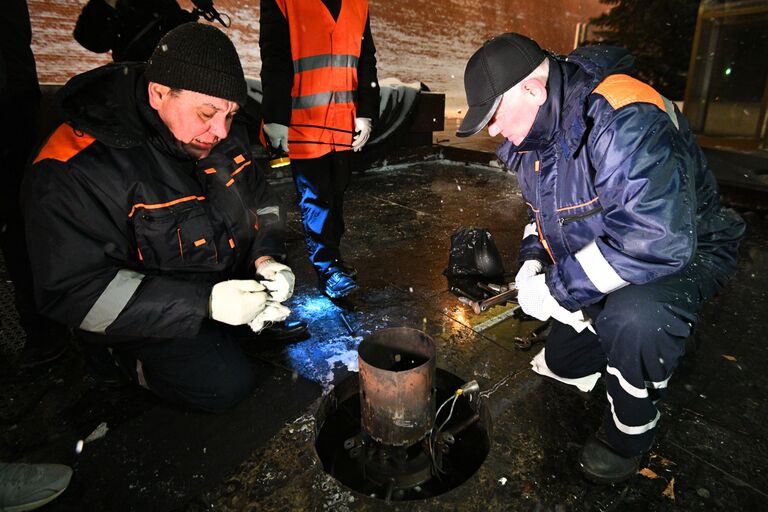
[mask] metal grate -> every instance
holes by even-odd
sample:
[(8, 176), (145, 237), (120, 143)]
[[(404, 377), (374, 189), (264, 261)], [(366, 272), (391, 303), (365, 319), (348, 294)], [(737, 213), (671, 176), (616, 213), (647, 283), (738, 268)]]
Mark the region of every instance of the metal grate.
[(6, 356), (16, 354), (22, 349), (26, 341), (26, 334), (21, 326), (14, 299), (14, 288), (13, 284), (9, 279), (4, 259), (0, 251), (0, 352)]

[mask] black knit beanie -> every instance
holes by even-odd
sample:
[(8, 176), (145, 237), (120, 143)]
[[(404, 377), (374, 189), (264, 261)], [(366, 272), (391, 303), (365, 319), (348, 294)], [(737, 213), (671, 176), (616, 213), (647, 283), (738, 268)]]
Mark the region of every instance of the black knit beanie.
[(148, 80), (176, 89), (184, 89), (235, 102), (243, 106), (247, 98), (247, 86), (239, 57), (231, 40), (219, 29), (210, 25), (192, 22), (180, 25), (167, 33), (159, 42), (147, 64), (145, 75)]

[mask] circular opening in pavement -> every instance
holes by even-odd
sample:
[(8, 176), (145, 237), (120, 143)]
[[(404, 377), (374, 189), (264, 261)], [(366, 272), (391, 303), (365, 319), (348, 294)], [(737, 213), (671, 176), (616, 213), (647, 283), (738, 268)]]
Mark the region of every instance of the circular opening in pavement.
[(477, 395), (462, 395), (453, 401), (455, 391), (466, 382), (450, 372), (437, 368), (435, 378), (436, 404), (445, 404), (434, 422), (435, 426), (427, 436), (409, 446), (392, 446), (379, 443), (366, 434), (361, 425), (361, 405), (358, 374), (353, 374), (336, 386), (322, 401), (315, 415), (316, 423), (315, 448), (325, 471), (346, 486), (369, 497), (389, 502), (396, 501), (422, 500), (445, 493), (463, 484), (479, 469), (488, 454), (491, 419), (487, 409)]

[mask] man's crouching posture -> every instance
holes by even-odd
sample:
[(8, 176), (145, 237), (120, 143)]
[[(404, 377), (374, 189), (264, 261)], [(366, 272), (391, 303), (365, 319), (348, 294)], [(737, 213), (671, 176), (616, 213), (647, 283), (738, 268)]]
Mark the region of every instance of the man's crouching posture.
[(131, 379), (170, 403), (210, 411), (222, 411), (248, 396), (255, 382), (251, 367), (228, 326), (249, 324), (257, 332), (271, 322), (284, 320), (289, 311), (279, 303), (291, 296), (295, 279), (291, 270), (277, 260), (285, 258), (280, 211), (250, 153), (245, 127), (234, 118), (247, 97), (247, 87), (236, 49), (225, 34), (212, 26), (190, 23), (177, 27), (162, 39), (148, 63), (111, 64), (74, 77), (58, 94), (64, 122), (43, 146), (28, 173), (23, 194), (24, 212), (38, 307), (44, 315), (81, 331), (84, 342), (107, 347), (118, 368)]
[(457, 135), (470, 136), (487, 126), (490, 136), (503, 135), (506, 139), (496, 154), (517, 176), (529, 215), (520, 250), (521, 269), (516, 277), (519, 303), (524, 312), (541, 320), (553, 319), (545, 351), (533, 359), (534, 370), (551, 377), (589, 388), (600, 375), (604, 378), (609, 402), (600, 428), (585, 444), (579, 461), (587, 478), (603, 483), (623, 481), (637, 472), (640, 456), (651, 447), (660, 417), (656, 402), (663, 397), (704, 302), (712, 297), (736, 270), (737, 247), (745, 225), (735, 213), (721, 207), (716, 182), (686, 120), (673, 104), (648, 85), (629, 76), (633, 59), (622, 49), (600, 46), (579, 48), (566, 57), (544, 52), (531, 38), (508, 32), (489, 41), (469, 59), (464, 79), (469, 109)]

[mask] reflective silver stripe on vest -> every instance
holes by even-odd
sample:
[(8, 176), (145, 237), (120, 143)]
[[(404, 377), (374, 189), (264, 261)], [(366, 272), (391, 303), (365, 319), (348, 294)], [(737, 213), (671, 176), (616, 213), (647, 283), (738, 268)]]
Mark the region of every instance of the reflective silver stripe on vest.
[(326, 67), (339, 67), (358, 68), (358, 57), (353, 55), (344, 55), (322, 54), (309, 57), (301, 58), (293, 61), (294, 73), (298, 73)]
[(356, 101), (357, 91), (337, 91), (335, 92), (326, 92), (298, 97), (292, 99), (292, 107), (294, 110), (314, 107), (328, 105), (334, 103), (338, 104), (353, 103)]
[(675, 127), (679, 130), (679, 123), (676, 115), (674, 103), (670, 100), (663, 96), (661, 96), (664, 104), (666, 112)]
[(81, 323), (80, 328), (86, 331), (104, 334), (106, 330), (120, 314), (146, 275), (130, 270), (123, 269), (118, 271), (114, 278), (108, 285), (94, 304)]
[(271, 214), (277, 216), (279, 219), (279, 207), (277, 206), (270, 206), (264, 208), (258, 209), (256, 213), (260, 216), (265, 215), (269, 215)]

